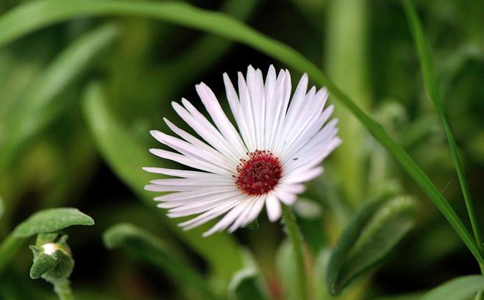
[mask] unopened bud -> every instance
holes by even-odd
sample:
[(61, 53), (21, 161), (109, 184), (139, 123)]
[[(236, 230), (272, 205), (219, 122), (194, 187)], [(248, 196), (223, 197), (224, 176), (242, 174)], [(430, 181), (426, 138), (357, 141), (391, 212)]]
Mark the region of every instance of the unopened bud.
[(71, 256), (70, 250), (66, 242), (67, 236), (58, 237), (57, 235), (53, 236), (39, 236), (37, 241), (42, 243), (30, 247), (34, 254), (33, 263), (30, 272), (31, 278), (36, 279), (41, 277), (50, 282), (55, 284), (58, 280), (64, 280), (68, 278), (72, 272), (74, 265), (74, 261)]

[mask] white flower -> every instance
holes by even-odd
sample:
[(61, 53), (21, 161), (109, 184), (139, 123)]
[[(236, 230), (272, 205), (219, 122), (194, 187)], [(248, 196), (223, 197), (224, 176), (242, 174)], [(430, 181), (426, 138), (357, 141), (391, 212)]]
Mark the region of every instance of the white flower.
[(199, 135), (201, 139), (179, 128), (165, 118), (168, 127), (179, 137), (171, 136), (158, 131), (150, 131), (154, 138), (177, 152), (155, 149), (149, 151), (156, 155), (197, 170), (183, 170), (159, 168), (144, 168), (144, 170), (177, 178), (153, 180), (145, 189), (156, 192), (173, 192), (154, 199), (163, 202), (157, 207), (169, 209), (168, 216), (172, 218), (199, 215), (178, 225), (188, 230), (223, 215), (220, 221), (203, 235), (205, 236), (227, 229), (231, 232), (242, 226), (246, 226), (257, 217), (264, 206), (271, 221), (277, 221), (281, 215), (281, 202), (287, 205), (293, 205), (298, 195), (305, 190), (304, 183), (315, 178), (323, 172), (321, 162), (342, 142), (337, 135), (337, 118), (327, 122), (333, 111), (332, 105), (324, 109), (328, 94), (325, 88), (318, 91), (313, 86), (307, 93), (308, 77), (303, 75), (291, 100), (291, 79), (288, 71), (281, 70), (277, 76), (274, 68), (270, 66), (265, 82), (261, 71), (249, 66), (246, 80), (239, 72), (237, 93), (228, 76), (224, 73), (224, 82), (229, 105), (236, 123), (236, 128), (225, 114), (212, 90), (202, 82), (195, 87), (214, 125), (187, 100), (182, 98), (182, 105), (172, 102), (173, 107), (180, 117)]

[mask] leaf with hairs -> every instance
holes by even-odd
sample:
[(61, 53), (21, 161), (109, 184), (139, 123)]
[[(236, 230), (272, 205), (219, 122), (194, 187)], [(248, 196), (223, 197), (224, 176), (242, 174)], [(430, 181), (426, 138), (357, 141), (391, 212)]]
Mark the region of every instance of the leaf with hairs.
[(408, 233), (415, 226), (416, 218), (416, 203), (413, 199), (406, 197), (397, 197), (395, 198), (387, 199), (369, 202), (356, 212), (345, 229), (338, 241), (329, 261), (326, 280), (327, 288), (331, 295), (335, 296), (340, 294), (343, 289), (355, 278), (361, 274), (368, 271), (384, 259)]
[(471, 275), (453, 279), (433, 289), (422, 296), (419, 300), (439, 300), (443, 299), (448, 300), (464, 300), (469, 299), (473, 296), (478, 292), (484, 289), (484, 277), (480, 275)]
[(131, 224), (118, 224), (108, 229), (103, 236), (104, 243), (108, 249), (120, 249), (163, 270), (176, 281), (181, 282), (192, 288), (205, 299), (218, 299), (210, 289), (208, 285), (198, 272), (183, 262), (158, 238), (152, 234)]

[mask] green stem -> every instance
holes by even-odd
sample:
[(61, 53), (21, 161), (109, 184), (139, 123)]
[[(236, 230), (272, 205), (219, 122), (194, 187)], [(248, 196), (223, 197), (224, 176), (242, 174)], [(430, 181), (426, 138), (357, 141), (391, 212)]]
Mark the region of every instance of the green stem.
[(284, 221), (286, 232), (289, 238), (292, 245), (295, 257), (295, 261), (297, 270), (297, 285), (298, 299), (304, 300), (308, 299), (307, 290), (307, 280), (305, 268), (304, 252), (303, 247), (303, 239), (302, 235), (298, 226), (294, 215), (289, 207), (283, 204), (282, 205), (282, 217)]
[(63, 279), (54, 283), (54, 290), (58, 296), (60, 300), (71, 300), (75, 299), (71, 289), (70, 286), (70, 281), (67, 279)]
[(11, 234), (1, 243), (0, 248), (0, 276), (2, 273), (11, 261), (19, 249), (22, 245), (24, 241), (25, 240), (20, 238), (16, 238)]

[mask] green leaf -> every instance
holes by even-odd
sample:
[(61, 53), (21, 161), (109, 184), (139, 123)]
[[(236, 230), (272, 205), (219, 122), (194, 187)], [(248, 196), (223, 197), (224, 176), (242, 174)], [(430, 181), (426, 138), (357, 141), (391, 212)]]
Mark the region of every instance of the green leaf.
[[(151, 207), (154, 207), (153, 194), (144, 190), (144, 185), (153, 179), (153, 175), (143, 171), (141, 167), (161, 165), (163, 161), (157, 159), (150, 154), (148, 150), (150, 147), (134, 137), (112, 114), (106, 105), (106, 101), (100, 84), (93, 84), (88, 88), (84, 104), (84, 113), (99, 150), (107, 162), (120, 178)], [(158, 210), (161, 217), (159, 222), (166, 225), (196, 251), (208, 261), (216, 274), (228, 282), (234, 273), (242, 267), (242, 257), (240, 249), (234, 239), (226, 233), (217, 234), (205, 239), (201, 236), (207, 226), (188, 231), (183, 231), (177, 226), (178, 220), (167, 218), (163, 210)]]
[(327, 273), (327, 288), (331, 295), (337, 295), (357, 276), (369, 270), (384, 259), (406, 235), (415, 226), (415, 217), (416, 205), (415, 201), (408, 197), (396, 197), (396, 198), (373, 201), (366, 204), (356, 212), (345, 229), (336, 246), (329, 262)]
[(110, 228), (104, 233), (103, 238), (106, 247), (110, 249), (115, 249), (119, 248), (134, 256), (158, 267), (169, 275), (172, 276), (175, 282), (181, 282), (192, 287), (205, 299), (218, 299), (209, 288), (207, 284), (198, 272), (187, 265), (182, 261), (160, 240), (155, 236), (150, 233), (145, 231), (130, 224), (119, 224)]
[(229, 288), (229, 299), (234, 300), (269, 300), (268, 296), (264, 293), (262, 288), (260, 284), (260, 279), (258, 274), (255, 268), (251, 268), (249, 267), (237, 272), (230, 283)]
[(55, 209), (50, 209), (39, 211), (17, 226), (12, 233), (8, 235), (6, 239), (0, 244), (0, 276), (25, 241), (25, 239), (36, 234), (41, 234), (40, 239), (51, 236), (57, 236), (55, 235), (42, 235), (45, 233), (55, 232), (75, 225), (94, 225), (94, 220), (78, 210), (74, 208), (53, 208)]
[(430, 44), (427, 38), (411, 0), (403, 0), (403, 3), (412, 34), (418, 53), (424, 82), (428, 97), (433, 101), (440, 119), (443, 124), (445, 133), (448, 141), (454, 164), (456, 169), (469, 216), (477, 245), (482, 251), (483, 239), (479, 227), (479, 223), (471, 198), (470, 192), (463, 165), (451, 127), (448, 115), (441, 97), (437, 76), (435, 70), (431, 48)]
[(425, 294), (419, 299), (423, 300), (465, 300), (469, 299), (481, 290), (484, 290), (484, 277), (480, 275), (471, 275), (468, 276), (457, 278), (449, 281), (445, 283)]
[(320, 85), (325, 85), (335, 98), (344, 105), (354, 114), (373, 136), (395, 159), (409, 174), (428, 196), (455, 230), (459, 236), (480, 263), (484, 263), (484, 256), (469, 232), (454, 210), (437, 188), (423, 171), (402, 148), (392, 139), (384, 128), (356, 105), (354, 101), (325, 76), (316, 66), (292, 48), (255, 31), (241, 22), (222, 14), (210, 12), (195, 8), (185, 3), (164, 3), (100, 0), (86, 0), (82, 1), (72, 0), (40, 0), (23, 5), (7, 13), (0, 18), (0, 47), (13, 41), (29, 33), (49, 25), (75, 18), (93, 16), (104, 16), (108, 15), (152, 18), (209, 32), (250, 46), (302, 72), (306, 72)]
[(25, 144), (31, 142), (37, 134), (41, 131), (60, 114), (67, 104), (62, 94), (84, 75), (92, 66), (101, 53), (113, 43), (118, 34), (116, 27), (107, 24), (80, 37), (69, 46), (41, 73), (35, 79), (15, 106), (15, 110), (10, 113), (5, 121), (5, 137), (0, 142), (2, 149), (2, 156), (0, 156), (0, 167), (4, 167), (12, 157), (19, 155), (20, 150), (27, 148)]
[(94, 219), (74, 208), (55, 208), (53, 209), (47, 209), (36, 213), (16, 227), (12, 234), (16, 238), (26, 238), (36, 234), (54, 232), (76, 225), (85, 225), (89, 226), (94, 225)]
[(30, 270), (30, 277), (33, 279), (37, 279), (41, 277), (43, 275), (57, 266), (59, 262), (51, 255), (46, 254), (44, 253), (40, 253), (36, 258)]

